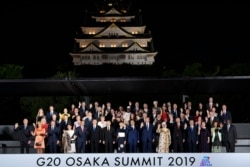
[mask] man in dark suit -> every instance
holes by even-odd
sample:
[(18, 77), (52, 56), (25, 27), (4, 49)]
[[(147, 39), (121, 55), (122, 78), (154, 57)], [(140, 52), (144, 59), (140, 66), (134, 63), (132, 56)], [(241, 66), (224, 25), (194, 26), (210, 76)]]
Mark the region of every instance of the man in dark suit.
[(98, 124), (97, 126), (97, 119), (93, 119), (92, 122), (92, 124), (89, 129), (89, 137), (90, 149), (91, 153), (99, 153), (100, 151), (100, 146), (102, 139), (101, 141), (102, 137), (102, 132), (101, 134), (102, 130), (101, 128)]
[(152, 153), (153, 151), (153, 144), (155, 140), (155, 129), (153, 125), (153, 124), (150, 123), (150, 117), (146, 117), (145, 123), (142, 122), (140, 128), (141, 134), (141, 138), (140, 136), (142, 143), (142, 152), (147, 153)]
[(104, 129), (103, 127), (103, 132), (102, 141), (104, 145), (105, 149), (105, 153), (113, 153), (114, 151), (115, 138), (115, 131), (114, 127), (111, 126), (111, 121), (109, 120), (107, 121), (107, 125)]
[(18, 123), (16, 123), (14, 129), (15, 131), (20, 133), (20, 144), (21, 148), (20, 152), (23, 153), (24, 153), (24, 149), (26, 149), (26, 153), (29, 153), (30, 152), (30, 148), (31, 138), (32, 137), (31, 133), (32, 129), (31, 128), (28, 124), (28, 120), (29, 119), (25, 118), (23, 120), (23, 125), (19, 126)]
[(130, 120), (130, 127), (129, 125), (127, 130), (128, 132), (127, 138), (128, 146), (129, 149), (128, 150), (129, 153), (136, 153), (137, 151), (137, 149), (139, 141), (139, 132), (136, 127), (135, 125), (135, 121), (134, 120)]
[(57, 115), (57, 119), (58, 117), (58, 113), (54, 111), (54, 106), (51, 105), (49, 108), (49, 110), (46, 114), (46, 121), (49, 125), (51, 120), (52, 120), (52, 116), (53, 114)]
[(210, 111), (210, 109), (211, 111), (213, 107), (216, 107), (217, 109), (218, 104), (214, 103), (214, 101), (213, 97), (209, 97), (208, 102), (206, 104), (206, 110)]
[(185, 142), (185, 137), (184, 128), (180, 121), (180, 119), (178, 116), (175, 120), (175, 125), (174, 123), (172, 138), (173, 138), (172, 142), (173, 140), (173, 148), (174, 152), (182, 152), (184, 151), (184, 147), (183, 143)]
[(56, 123), (53, 119), (50, 123), (50, 127), (48, 129), (48, 143), (47, 143), (49, 148), (49, 152), (52, 153), (57, 153), (57, 147), (59, 144), (61, 136), (60, 130), (56, 125)]
[(237, 143), (237, 132), (236, 127), (232, 124), (231, 119), (227, 119), (226, 124), (227, 125), (223, 126), (223, 140), (225, 143), (227, 153), (228, 152), (235, 152), (235, 143)]
[(220, 115), (220, 120), (223, 124), (224, 123), (225, 126), (227, 124), (227, 120), (231, 120), (232, 122), (232, 116), (230, 111), (228, 110), (226, 105), (224, 105), (226, 104), (222, 105), (222, 109)]
[(59, 126), (60, 124), (59, 128), (60, 126), (60, 133), (63, 134), (63, 131), (66, 130), (67, 130), (68, 125), (72, 125), (70, 118), (66, 115), (62, 118), (65, 118), (60, 122)]
[(178, 108), (178, 106), (175, 102), (173, 105), (173, 107), (171, 111), (171, 112), (173, 115), (174, 120), (175, 118), (180, 117), (180, 112)]
[(88, 133), (88, 129), (89, 128), (85, 127), (85, 122), (86, 121), (82, 120), (80, 126), (75, 129), (74, 136), (76, 136), (76, 152), (79, 153), (84, 153), (86, 152), (86, 148)]
[(217, 122), (219, 122), (219, 119), (216, 115), (215, 117), (215, 112), (213, 109), (209, 111), (209, 117), (207, 123), (207, 125), (206, 125), (209, 130), (212, 130), (210, 129), (214, 127), (214, 123)]
[(194, 120), (190, 119), (192, 120), (189, 120), (189, 125), (187, 129), (187, 142), (186, 140), (188, 147), (188, 152), (196, 152), (197, 150), (198, 139), (198, 135), (197, 128), (194, 123)]

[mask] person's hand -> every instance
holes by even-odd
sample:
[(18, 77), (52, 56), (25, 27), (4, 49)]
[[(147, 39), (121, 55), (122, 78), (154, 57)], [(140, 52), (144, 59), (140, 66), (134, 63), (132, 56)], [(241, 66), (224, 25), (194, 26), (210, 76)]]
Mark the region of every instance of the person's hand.
[(187, 127), (187, 123), (184, 124), (184, 129), (187, 129), (188, 125)]
[(156, 128), (160, 129), (161, 125), (162, 124), (158, 124), (158, 127)]
[(144, 123), (142, 121), (140, 127), (142, 128), (144, 125)]
[(19, 124), (17, 123), (15, 123), (14, 127), (15, 125), (15, 129), (18, 128)]

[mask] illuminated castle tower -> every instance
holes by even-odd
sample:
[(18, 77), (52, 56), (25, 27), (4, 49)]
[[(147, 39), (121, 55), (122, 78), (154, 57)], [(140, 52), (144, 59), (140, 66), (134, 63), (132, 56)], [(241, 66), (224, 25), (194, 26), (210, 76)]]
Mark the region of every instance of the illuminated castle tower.
[(142, 16), (140, 9), (135, 9), (132, 0), (95, 0), (95, 5), (96, 11), (92, 12), (86, 11), (83, 25), (80, 29), (75, 38), (75, 43), (73, 51), (69, 54), (72, 56), (74, 65), (78, 66), (81, 65), (87, 65), (118, 64), (145, 65), (149, 65), (153, 64), (157, 53), (153, 47), (152, 36), (149, 30), (146, 30), (146, 26), (142, 22)]

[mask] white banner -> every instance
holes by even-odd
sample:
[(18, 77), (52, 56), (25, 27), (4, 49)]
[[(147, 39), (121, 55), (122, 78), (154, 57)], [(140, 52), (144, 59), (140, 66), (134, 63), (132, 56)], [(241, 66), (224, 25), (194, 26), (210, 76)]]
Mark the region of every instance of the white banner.
[(106, 153), (102, 154), (72, 154), (0, 154), (0, 165), (3, 167), (100, 167), (164, 167), (169, 167), (167, 166), (176, 167), (238, 167), (250, 167), (250, 153), (179, 153), (151, 154), (137, 153), (133, 154), (127, 153), (122, 153), (116, 154), (112, 153), (110, 154)]

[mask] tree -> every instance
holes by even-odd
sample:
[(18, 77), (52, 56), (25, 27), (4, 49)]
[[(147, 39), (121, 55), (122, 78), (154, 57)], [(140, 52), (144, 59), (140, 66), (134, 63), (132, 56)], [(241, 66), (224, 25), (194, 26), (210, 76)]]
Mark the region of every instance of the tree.
[(11, 64), (3, 64), (5, 65), (1, 65), (0, 68), (0, 78), (10, 79), (23, 78), (22, 72), (23, 68), (23, 66)]

